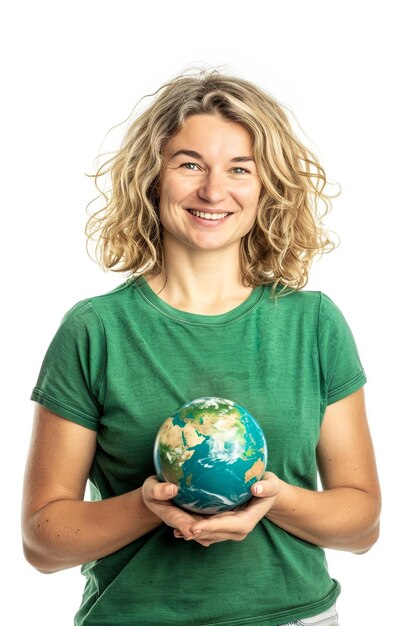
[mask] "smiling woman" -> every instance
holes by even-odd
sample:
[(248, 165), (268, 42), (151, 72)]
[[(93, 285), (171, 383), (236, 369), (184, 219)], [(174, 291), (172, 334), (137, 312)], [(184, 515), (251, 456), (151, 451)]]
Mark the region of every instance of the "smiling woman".
[[(96, 182), (100, 189), (100, 178), (110, 172), (112, 180), (111, 193), (101, 192), (107, 199), (106, 205), (91, 217), (87, 227), (89, 238), (98, 240), (97, 251), (101, 263), (106, 268), (151, 276), (161, 274), (164, 268), (158, 193), (161, 175), (167, 168), (166, 158), (191, 176), (204, 176), (206, 189), (218, 185), (218, 166), (225, 167), (228, 158), (228, 183), (236, 182), (243, 189), (248, 187), (249, 181), (258, 180), (259, 192), (254, 226), (242, 238), (240, 248), (240, 265), (245, 285), (253, 287), (263, 284), (285, 285), (292, 288), (301, 288), (307, 281), (309, 268), (315, 255), (331, 250), (334, 246), (323, 229), (321, 221), (331, 204), (324, 171), (314, 154), (303, 145), (293, 131), (283, 107), (267, 93), (245, 80), (211, 71), (195, 76), (180, 76), (161, 87), (152, 105), (131, 124), (120, 151), (97, 171)], [(207, 139), (210, 126), (217, 129), (218, 137), (223, 131), (236, 145), (234, 151), (223, 142), (222, 154), (208, 153)], [(212, 214), (218, 203), (200, 199), (190, 208)], [(197, 124), (194, 116), (198, 116), (198, 136), (193, 136), (194, 146), (184, 142)], [(213, 158), (217, 164), (213, 170)], [(211, 163), (204, 161), (209, 156)]]
[[(131, 125), (121, 149), (96, 175), (111, 172), (113, 185), (102, 210), (90, 217), (88, 235), (97, 237), (103, 267), (132, 274), (115, 291), (80, 302), (67, 313), (47, 352), (32, 398), (36, 403), (32, 442), (27, 465), (23, 511), (23, 544), (28, 561), (42, 572), (52, 572), (82, 564), (87, 586), (75, 622), (77, 626), (146, 624), (150, 626), (219, 625), (338, 624), (335, 604), (341, 585), (329, 576), (323, 547), (365, 553), (378, 538), (380, 495), (362, 388), (366, 379), (350, 329), (338, 308), (322, 292), (302, 291), (313, 256), (332, 247), (323, 230), (319, 209), (329, 207), (325, 174), (316, 159), (296, 138), (280, 105), (261, 89), (241, 79), (212, 72), (177, 78), (163, 86), (148, 109)], [(153, 471), (153, 443), (163, 421), (191, 399), (220, 397), (244, 407), (255, 417), (265, 435), (268, 449), (268, 472), (250, 488), (251, 499), (238, 508), (208, 516), (179, 508), (171, 501), (179, 491), (176, 483), (159, 483)], [(83, 501), (87, 479), (92, 487), (92, 502)], [(318, 474), (324, 489), (318, 491)]]

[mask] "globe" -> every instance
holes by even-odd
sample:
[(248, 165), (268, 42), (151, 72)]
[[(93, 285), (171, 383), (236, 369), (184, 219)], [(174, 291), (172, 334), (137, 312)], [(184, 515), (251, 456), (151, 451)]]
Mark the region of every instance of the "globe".
[(233, 509), (251, 498), (251, 485), (263, 477), (267, 461), (267, 446), (265, 437), (260, 426), (247, 410), (230, 400), (214, 397), (201, 397), (193, 400), (181, 406), (175, 413), (164, 421), (155, 439), (154, 452), (154, 464), (159, 480), (174, 483), (178, 486), (178, 495), (172, 500), (178, 505), (190, 511), (205, 514), (213, 514)]

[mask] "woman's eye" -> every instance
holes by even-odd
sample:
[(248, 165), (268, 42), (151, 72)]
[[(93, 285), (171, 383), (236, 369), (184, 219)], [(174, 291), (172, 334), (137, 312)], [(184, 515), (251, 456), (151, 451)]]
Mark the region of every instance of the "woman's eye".
[(243, 173), (249, 173), (249, 171), (245, 169), (240, 167), (235, 167), (237, 168), (233, 168), (233, 172), (240, 174)]
[(196, 163), (188, 162), (187, 163), (183, 163), (180, 167), (182, 167), (186, 169), (189, 169), (193, 171), (197, 171), (198, 170), (198, 166)]

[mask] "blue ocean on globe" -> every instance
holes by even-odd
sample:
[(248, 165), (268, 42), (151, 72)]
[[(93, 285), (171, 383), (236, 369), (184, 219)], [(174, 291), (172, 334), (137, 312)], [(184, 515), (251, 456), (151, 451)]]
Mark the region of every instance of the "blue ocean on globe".
[(260, 426), (247, 410), (230, 400), (214, 397), (203, 397), (190, 401), (179, 408), (175, 414), (165, 420), (156, 436), (154, 448), (154, 464), (159, 480), (178, 484), (178, 494), (173, 500), (177, 505), (194, 512), (206, 514), (213, 514), (232, 509), (242, 504), (251, 498), (252, 494), (250, 490), (252, 484), (263, 478), (267, 461), (267, 446), (264, 434)]

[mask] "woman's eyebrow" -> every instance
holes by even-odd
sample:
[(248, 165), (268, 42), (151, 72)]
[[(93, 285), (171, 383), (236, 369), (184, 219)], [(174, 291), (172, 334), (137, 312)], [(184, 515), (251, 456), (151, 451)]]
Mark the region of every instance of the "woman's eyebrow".
[(182, 154), (196, 159), (203, 160), (203, 157), (197, 152), (192, 150), (180, 149), (173, 153), (170, 158), (174, 158), (177, 156)]
[[(204, 157), (199, 153), (193, 150), (181, 149), (173, 153), (170, 158), (172, 159), (179, 155), (184, 155), (200, 160), (204, 160)], [(243, 162), (254, 161), (253, 157), (249, 156), (238, 156), (229, 160), (232, 162)]]

